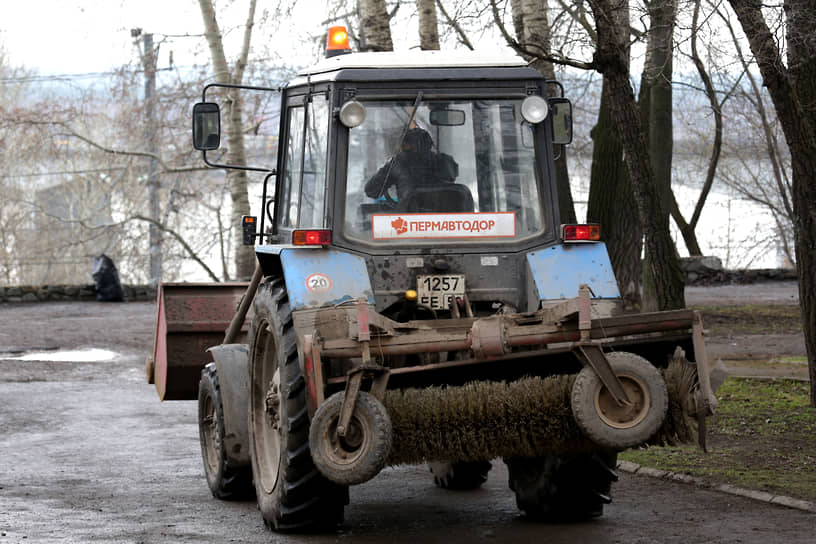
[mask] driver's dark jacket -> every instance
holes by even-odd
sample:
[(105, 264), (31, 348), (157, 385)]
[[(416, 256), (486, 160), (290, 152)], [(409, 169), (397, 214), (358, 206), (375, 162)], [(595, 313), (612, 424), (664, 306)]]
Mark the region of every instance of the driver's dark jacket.
[(376, 199), (385, 194), (392, 185), (396, 185), (398, 201), (405, 201), (415, 187), (426, 187), (453, 182), (458, 175), (458, 164), (451, 156), (443, 153), (408, 151), (402, 151), (383, 166), (367, 182), (364, 189), (367, 196)]

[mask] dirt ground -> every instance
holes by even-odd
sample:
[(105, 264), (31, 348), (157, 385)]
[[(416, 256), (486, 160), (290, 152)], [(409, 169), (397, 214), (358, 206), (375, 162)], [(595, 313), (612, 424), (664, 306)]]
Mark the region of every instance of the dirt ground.
[[(527, 522), (518, 514), (503, 463), (496, 461), (485, 488), (472, 492), (448, 492), (435, 488), (424, 466), (388, 468), (371, 482), (352, 488), (344, 528), (331, 535), (279, 537), (265, 529), (253, 502), (223, 503), (210, 497), (201, 466), (195, 402), (159, 402), (152, 387), (144, 380), (144, 359), (153, 346), (153, 303), (83, 303), (0, 304), (0, 544), (7, 542), (332, 542), (343, 541), (380, 542), (468, 542), (475, 541), (528, 542), (546, 539), (551, 542), (813, 542), (814, 515), (682, 484), (623, 474), (613, 490), (614, 500), (599, 521), (574, 525), (543, 525)], [(759, 284), (743, 291), (720, 287), (688, 288), (686, 297), (690, 305), (721, 299), (771, 297), (795, 305), (796, 284)], [(84, 348), (112, 350), (115, 357), (105, 361), (47, 362), (40, 360), (19, 360), (22, 355)], [(734, 344), (758, 352), (775, 351), (766, 337), (748, 338), (707, 338), (712, 357), (723, 357)], [(784, 335), (780, 344), (795, 353), (796, 335)]]

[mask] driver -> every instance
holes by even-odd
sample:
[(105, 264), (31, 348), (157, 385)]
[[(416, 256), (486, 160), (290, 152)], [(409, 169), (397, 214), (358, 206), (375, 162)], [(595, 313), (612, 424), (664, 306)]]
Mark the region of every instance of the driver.
[[(366, 195), (375, 199), (382, 197), (394, 201), (405, 201), (410, 193), (417, 187), (426, 187), (453, 182), (458, 175), (458, 164), (451, 156), (443, 153), (436, 153), (433, 149), (434, 143), (429, 133), (421, 128), (412, 128), (405, 134), (398, 154), (393, 157), (368, 180), (365, 186)], [(391, 186), (396, 186), (396, 198), (388, 193)]]

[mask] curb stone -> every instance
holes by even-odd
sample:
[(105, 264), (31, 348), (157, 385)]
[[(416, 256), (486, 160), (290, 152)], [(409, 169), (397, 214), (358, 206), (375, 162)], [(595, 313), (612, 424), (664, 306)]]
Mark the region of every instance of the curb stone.
[(730, 484), (712, 484), (704, 479), (686, 474), (645, 467), (629, 461), (619, 461), (617, 465), (618, 469), (624, 472), (689, 484), (751, 499), (813, 513), (816, 513), (816, 503), (781, 495), (776, 495), (766, 492), (741, 488)]

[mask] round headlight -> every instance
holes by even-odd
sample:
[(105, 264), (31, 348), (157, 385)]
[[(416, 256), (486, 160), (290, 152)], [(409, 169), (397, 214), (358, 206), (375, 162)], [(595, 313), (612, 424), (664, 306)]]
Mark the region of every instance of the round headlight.
[(343, 125), (349, 128), (353, 128), (358, 126), (364, 122), (366, 114), (365, 107), (359, 102), (355, 100), (348, 101), (340, 108), (339, 117), (340, 120)]
[(521, 113), (523, 118), (528, 122), (532, 124), (536, 124), (542, 122), (547, 116), (549, 109), (547, 101), (540, 96), (532, 95), (524, 99), (521, 106)]

